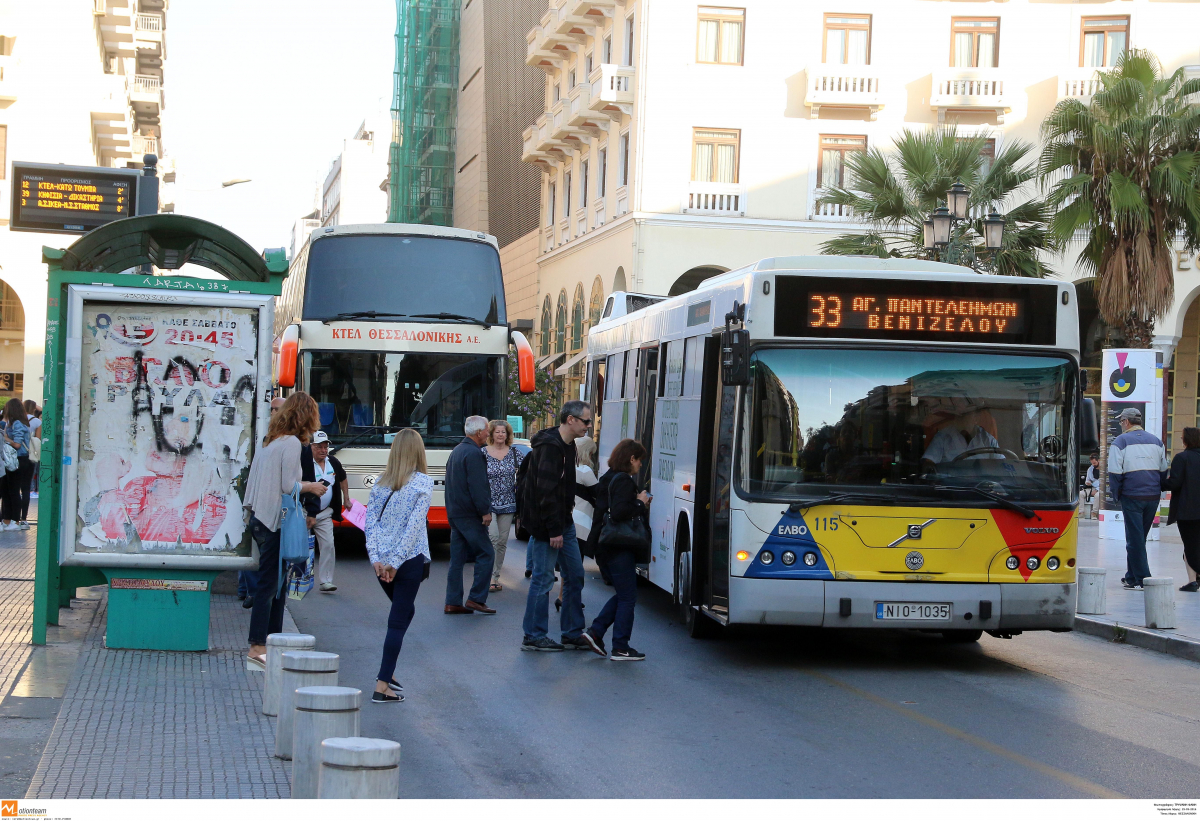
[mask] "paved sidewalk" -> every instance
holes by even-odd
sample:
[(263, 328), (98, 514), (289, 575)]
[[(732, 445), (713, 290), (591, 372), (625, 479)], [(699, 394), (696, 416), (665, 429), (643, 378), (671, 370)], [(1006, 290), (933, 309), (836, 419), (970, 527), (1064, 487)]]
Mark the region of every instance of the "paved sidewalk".
[(1177, 627), (1172, 630), (1152, 630), (1145, 627), (1144, 592), (1125, 590), (1120, 583), (1127, 568), (1124, 540), (1099, 540), (1098, 521), (1080, 519), (1079, 524), (1078, 566), (1106, 568), (1106, 615), (1077, 615), (1076, 629), (1096, 635), (1174, 654), (1200, 661), (1200, 593), (1184, 593), (1176, 590), (1188, 580), (1178, 528), (1174, 525), (1160, 529), (1160, 540), (1146, 543), (1152, 575), (1172, 578), (1175, 597)]
[(31, 654), (32, 624), (36, 527), (26, 531), (0, 532), (0, 706), (8, 694)]

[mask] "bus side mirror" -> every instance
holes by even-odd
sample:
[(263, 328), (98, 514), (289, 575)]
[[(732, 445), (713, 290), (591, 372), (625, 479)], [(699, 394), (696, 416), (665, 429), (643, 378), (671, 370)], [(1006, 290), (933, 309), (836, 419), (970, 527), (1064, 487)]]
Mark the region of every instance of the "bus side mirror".
[(1100, 449), (1097, 412), (1094, 400), (1089, 398), (1083, 398), (1080, 413), (1080, 452), (1091, 453)]
[(286, 327), (280, 339), (278, 356), (277, 383), (280, 387), (290, 388), (295, 387), (298, 356), (299, 325), (293, 324)]
[(511, 334), (511, 341), (516, 350), (518, 370), (518, 386), (520, 394), (532, 394), (536, 388), (535, 362), (532, 347), (523, 333), (513, 330)]
[(749, 383), (749, 338), (748, 333), (744, 328), (732, 329), (727, 328), (721, 335), (722, 376), (723, 384), (727, 386), (745, 385)]

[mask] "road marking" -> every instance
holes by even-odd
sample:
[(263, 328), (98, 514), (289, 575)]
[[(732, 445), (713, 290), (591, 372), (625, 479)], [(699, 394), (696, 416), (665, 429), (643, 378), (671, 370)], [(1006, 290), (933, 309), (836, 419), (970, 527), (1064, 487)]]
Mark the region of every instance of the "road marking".
[(1061, 782), (1077, 790), (1097, 798), (1120, 799), (1127, 796), (1098, 784), (1039, 761), (1027, 757), (935, 719), (822, 673), (806, 670), (807, 674), (874, 703), (924, 725)]

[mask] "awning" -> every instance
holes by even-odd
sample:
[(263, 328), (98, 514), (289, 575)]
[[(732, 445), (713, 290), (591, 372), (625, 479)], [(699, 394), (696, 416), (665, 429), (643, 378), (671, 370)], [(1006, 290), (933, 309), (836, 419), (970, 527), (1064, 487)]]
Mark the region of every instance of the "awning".
[(566, 352), (561, 352), (541, 358), (536, 364), (536, 369), (546, 369), (552, 366), (559, 359), (565, 356)]
[(586, 356), (586, 349), (580, 351), (569, 359), (561, 366), (554, 371), (554, 376), (565, 376), (571, 367), (572, 367)]

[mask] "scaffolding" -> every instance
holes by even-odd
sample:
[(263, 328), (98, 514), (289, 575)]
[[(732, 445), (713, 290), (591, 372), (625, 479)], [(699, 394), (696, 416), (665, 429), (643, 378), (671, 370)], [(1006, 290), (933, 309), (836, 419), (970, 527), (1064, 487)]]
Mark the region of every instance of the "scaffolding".
[(459, 0), (397, 0), (396, 59), (392, 113), (393, 130), (389, 156), (389, 222), (449, 225), (453, 223), (454, 152), (457, 99), (459, 31)]

